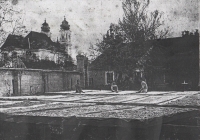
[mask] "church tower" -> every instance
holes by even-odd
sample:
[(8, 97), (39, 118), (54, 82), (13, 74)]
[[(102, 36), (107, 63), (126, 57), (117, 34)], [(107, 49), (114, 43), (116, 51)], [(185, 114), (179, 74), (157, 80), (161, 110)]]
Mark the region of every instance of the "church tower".
[(64, 48), (65, 46), (65, 52), (69, 55), (71, 55), (71, 35), (70, 26), (66, 20), (66, 19), (64, 16), (64, 20), (63, 20), (61, 25), (60, 26), (60, 43)]
[(47, 22), (46, 23), (46, 18), (44, 22), (42, 25), (41, 29), (41, 33), (43, 33), (47, 35), (49, 37), (51, 37), (50, 28)]

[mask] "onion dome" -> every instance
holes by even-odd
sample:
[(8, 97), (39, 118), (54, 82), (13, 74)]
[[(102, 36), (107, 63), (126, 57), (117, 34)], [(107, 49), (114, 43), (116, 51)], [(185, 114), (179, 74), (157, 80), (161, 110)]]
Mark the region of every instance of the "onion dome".
[(69, 30), (70, 29), (70, 25), (68, 24), (68, 20), (67, 22), (65, 17), (64, 16), (64, 20), (63, 20), (61, 25), (60, 26), (61, 29), (65, 30)]
[(50, 28), (47, 22), (46, 23), (46, 18), (43, 24), (42, 23), (41, 31), (45, 32), (49, 32), (50, 30)]

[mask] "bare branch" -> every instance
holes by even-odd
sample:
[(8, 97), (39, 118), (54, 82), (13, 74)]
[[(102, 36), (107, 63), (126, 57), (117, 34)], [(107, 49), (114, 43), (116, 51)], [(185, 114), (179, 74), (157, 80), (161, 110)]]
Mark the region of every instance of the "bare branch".
[(0, 44), (2, 44), (5, 40), (8, 34), (20, 34), (26, 31), (25, 26), (23, 26), (23, 21), (24, 21), (22, 13), (22, 11), (18, 9), (14, 9), (12, 5), (9, 1), (0, 1), (0, 32), (1, 37), (0, 38)]

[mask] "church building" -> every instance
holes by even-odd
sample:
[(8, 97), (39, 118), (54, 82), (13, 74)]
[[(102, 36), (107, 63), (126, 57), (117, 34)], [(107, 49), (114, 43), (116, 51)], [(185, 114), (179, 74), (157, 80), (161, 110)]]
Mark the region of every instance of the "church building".
[[(60, 31), (59, 37), (58, 37), (56, 42), (52, 41), (51, 36), (50, 28), (48, 22), (47, 24), (46, 18), (42, 25), (41, 30), (41, 32), (38, 32), (32, 31), (27, 35), (24, 37), (16, 35), (8, 35), (8, 36), (5, 42), (1, 47), (1, 51), (2, 57), (1, 61), (4, 62), (4, 67), (16, 67), (14, 64), (13, 60), (21, 59), (23, 62), (32, 61), (39, 61), (46, 60), (51, 61), (55, 63), (56, 64), (54, 65), (63, 63), (66, 61), (72, 61), (71, 54), (71, 35), (70, 26), (68, 22), (64, 16), (64, 19), (61, 24), (59, 33)], [(17, 67), (21, 67), (22, 65), (18, 66)]]

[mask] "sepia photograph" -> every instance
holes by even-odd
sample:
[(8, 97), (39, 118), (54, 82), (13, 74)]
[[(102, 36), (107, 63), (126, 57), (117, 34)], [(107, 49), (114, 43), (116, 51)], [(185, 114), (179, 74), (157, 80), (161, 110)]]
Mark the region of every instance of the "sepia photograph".
[(200, 0), (0, 0), (0, 140), (200, 140), (200, 49), (199, 32), (200, 28), (199, 15)]

